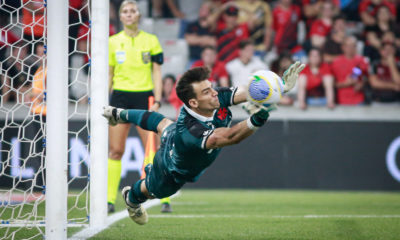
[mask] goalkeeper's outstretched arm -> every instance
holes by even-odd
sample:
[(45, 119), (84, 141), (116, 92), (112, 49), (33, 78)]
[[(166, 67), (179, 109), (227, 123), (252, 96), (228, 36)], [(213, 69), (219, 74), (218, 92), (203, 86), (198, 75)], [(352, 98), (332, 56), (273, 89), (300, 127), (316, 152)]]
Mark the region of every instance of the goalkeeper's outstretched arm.
[(265, 123), (269, 117), (269, 111), (273, 110), (271, 107), (270, 109), (260, 106), (253, 105), (253, 107), (251, 110), (252, 115), (246, 120), (242, 121), (230, 128), (219, 128), (215, 129), (213, 133), (208, 137), (206, 144), (206, 148), (209, 149), (219, 148), (230, 145), (237, 144), (254, 133), (258, 128), (265, 124)]
[(214, 131), (207, 140), (206, 145), (206, 149), (211, 149), (220, 148), (225, 146), (237, 144), (246, 138), (254, 133), (254, 128), (252, 129), (247, 126), (246, 120), (245, 120), (243, 121), (242, 121), (230, 128), (218, 128), (214, 130)]
[(248, 86), (242, 85), (241, 87), (240, 85), (235, 93), (233, 101), (234, 105), (242, 103), (247, 101), (248, 90)]

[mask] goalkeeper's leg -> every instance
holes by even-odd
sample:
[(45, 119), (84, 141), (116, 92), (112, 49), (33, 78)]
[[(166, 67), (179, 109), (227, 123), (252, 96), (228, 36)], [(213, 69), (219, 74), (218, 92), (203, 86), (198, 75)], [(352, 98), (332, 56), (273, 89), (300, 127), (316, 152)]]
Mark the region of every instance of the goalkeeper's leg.
[[(161, 147), (155, 155), (153, 164), (148, 164), (145, 168), (146, 178), (136, 182), (131, 186), (125, 187), (122, 192), (129, 215), (133, 221), (139, 224), (143, 224), (147, 222), (147, 214), (144, 208), (142, 207), (142, 203), (148, 199), (157, 198), (164, 198), (175, 194), (185, 183), (177, 183), (172, 175), (166, 171), (167, 168), (164, 164), (163, 158), (168, 150), (164, 147)], [(173, 131), (175, 125), (171, 125), (169, 130)], [(169, 135), (167, 132), (167, 137), (173, 138), (174, 135)]]
[(118, 123), (132, 123), (140, 127), (145, 130), (152, 131), (156, 133), (161, 134), (164, 129), (172, 123), (172, 121), (164, 117), (162, 114), (145, 110), (136, 110), (134, 109), (126, 110), (109, 106), (104, 108), (103, 116), (106, 117), (111, 125), (114, 125)]

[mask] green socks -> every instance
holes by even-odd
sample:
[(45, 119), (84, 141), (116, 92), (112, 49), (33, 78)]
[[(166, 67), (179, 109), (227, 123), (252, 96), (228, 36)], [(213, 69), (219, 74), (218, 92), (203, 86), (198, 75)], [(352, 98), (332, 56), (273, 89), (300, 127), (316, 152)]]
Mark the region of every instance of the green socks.
[(151, 112), (146, 110), (123, 110), (120, 114), (120, 118), (124, 121), (132, 123), (142, 128), (142, 129), (152, 131), (157, 133), (157, 127), (160, 122), (164, 119), (164, 116), (159, 113), (155, 112)]

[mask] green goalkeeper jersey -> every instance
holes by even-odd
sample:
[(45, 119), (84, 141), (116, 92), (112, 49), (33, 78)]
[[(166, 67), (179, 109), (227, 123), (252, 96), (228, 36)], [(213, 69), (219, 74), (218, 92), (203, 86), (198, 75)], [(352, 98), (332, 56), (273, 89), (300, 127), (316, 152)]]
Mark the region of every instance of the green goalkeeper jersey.
[(220, 103), (220, 108), (214, 111), (213, 117), (205, 117), (198, 114), (185, 106), (182, 108), (175, 127), (164, 132), (162, 137), (161, 148), (163, 148), (163, 162), (167, 169), (174, 177), (176, 182), (180, 183), (189, 182), (195, 182), (205, 170), (217, 157), (221, 149), (206, 149), (206, 142), (209, 136), (213, 133), (214, 129), (222, 127), (229, 127), (232, 121), (232, 114), (228, 107), (233, 105), (233, 98), (237, 88), (217, 88), (218, 96)]

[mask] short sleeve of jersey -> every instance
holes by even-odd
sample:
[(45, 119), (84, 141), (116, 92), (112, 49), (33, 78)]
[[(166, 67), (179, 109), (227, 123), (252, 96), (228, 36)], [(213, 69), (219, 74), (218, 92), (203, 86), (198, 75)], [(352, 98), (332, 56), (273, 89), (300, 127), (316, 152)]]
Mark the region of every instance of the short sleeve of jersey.
[(223, 107), (228, 107), (234, 104), (233, 103), (234, 96), (237, 90), (237, 87), (232, 87), (230, 88), (224, 87), (214, 89), (218, 92), (218, 97), (222, 108)]
[(115, 50), (114, 37), (110, 37), (109, 40), (109, 66), (115, 67), (114, 66), (116, 65)]
[(154, 56), (163, 52), (162, 48), (158, 39), (154, 34), (152, 38), (151, 41), (152, 39), (152, 44), (153, 46), (150, 53), (152, 57), (153, 56)]

